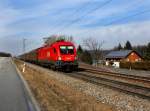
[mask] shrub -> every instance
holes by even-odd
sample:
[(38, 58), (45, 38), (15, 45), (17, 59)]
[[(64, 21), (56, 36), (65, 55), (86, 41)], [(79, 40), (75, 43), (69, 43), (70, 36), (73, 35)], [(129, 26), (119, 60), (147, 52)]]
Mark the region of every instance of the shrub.
[(150, 61), (145, 61), (143, 62), (133, 62), (135, 63), (127, 62), (120, 62), (120, 68), (125, 68), (129, 69), (132, 68), (130, 69), (144, 70), (150, 70)]
[(82, 62), (84, 62), (88, 64), (92, 64), (93, 62), (92, 61), (92, 57), (90, 53), (86, 50), (81, 54), (81, 58), (80, 58)]

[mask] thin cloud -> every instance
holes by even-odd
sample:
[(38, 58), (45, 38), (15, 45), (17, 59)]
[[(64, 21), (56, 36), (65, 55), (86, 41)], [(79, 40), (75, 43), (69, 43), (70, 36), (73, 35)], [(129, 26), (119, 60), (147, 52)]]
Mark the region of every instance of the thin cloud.
[[(135, 44), (142, 43), (138, 41), (143, 41), (143, 44), (149, 41), (149, 36), (150, 34), (148, 29), (150, 28), (150, 17), (149, 13), (145, 13), (144, 15), (140, 15), (137, 17), (132, 18), (130, 17), (126, 20), (117, 24), (115, 23), (108, 26), (102, 25), (109, 23), (114, 20), (118, 20), (119, 18), (129, 16), (130, 14), (139, 12), (143, 10), (149, 9), (150, 1), (148, 0), (127, 0), (123, 1), (119, 0), (113, 0), (104, 7), (94, 11), (89, 11), (107, 0), (60, 0), (44, 0), (32, 0), (28, 1), (10, 0), (6, 0), (4, 1), (0, 1), (0, 11), (1, 9), (0, 17), (1, 21), (0, 22), (0, 41), (5, 41), (0, 43), (0, 50), (7, 50), (15, 54), (20, 53), (16, 50), (17, 46), (13, 45), (17, 39), (21, 39), (25, 37), (34, 41), (35, 43), (40, 42), (38, 45), (30, 45), (28, 49), (32, 49), (40, 44), (43, 37), (48, 36), (52, 34), (59, 34), (74, 35), (76, 43), (82, 43), (82, 38), (91, 37), (97, 37), (97, 39), (106, 41), (104, 48), (110, 48), (114, 46), (118, 41), (122, 43), (127, 40), (131, 40)], [(82, 17), (81, 20), (68, 27), (65, 25), (80, 17)], [(8, 43), (11, 45), (9, 46), (14, 48), (10, 50)], [(63, 31), (60, 27), (64, 27)], [(138, 39), (134, 40), (135, 36)], [(91, 13), (86, 14), (87, 12)], [(85, 16), (83, 17), (83, 13)]]

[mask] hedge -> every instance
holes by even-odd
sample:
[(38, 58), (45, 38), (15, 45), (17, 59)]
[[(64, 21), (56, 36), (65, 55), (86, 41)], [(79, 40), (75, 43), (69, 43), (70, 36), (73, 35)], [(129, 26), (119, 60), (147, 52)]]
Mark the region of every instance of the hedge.
[(130, 69), (144, 70), (150, 70), (150, 61), (146, 61), (144, 62), (133, 62), (135, 63), (127, 62), (120, 62), (120, 68), (125, 68), (129, 69), (132, 68)]

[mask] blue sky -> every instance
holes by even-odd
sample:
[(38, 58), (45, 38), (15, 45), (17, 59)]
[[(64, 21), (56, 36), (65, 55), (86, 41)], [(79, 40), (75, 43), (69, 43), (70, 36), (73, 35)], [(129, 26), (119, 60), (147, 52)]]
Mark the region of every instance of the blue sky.
[(22, 52), (22, 39), (25, 38), (27, 39), (26, 43), (27, 45), (26, 49), (30, 50), (40, 46), (43, 42), (42, 38), (46, 37), (53, 34), (59, 34), (72, 35), (76, 44), (82, 44), (82, 40), (88, 37), (92, 37), (100, 41), (105, 41), (103, 48), (106, 49), (112, 48), (120, 42), (123, 46), (126, 40), (130, 40), (133, 45), (141, 44), (147, 44), (150, 40), (150, 0), (0, 0), (0, 51), (5, 51), (10, 52), (14, 54), (18, 54)]

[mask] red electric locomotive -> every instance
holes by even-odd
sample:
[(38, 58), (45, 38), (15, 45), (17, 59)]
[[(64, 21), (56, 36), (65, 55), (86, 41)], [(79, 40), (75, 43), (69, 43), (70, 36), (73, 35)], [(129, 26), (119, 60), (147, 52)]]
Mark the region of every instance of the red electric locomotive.
[(44, 46), (28, 53), (24, 55), (25, 60), (31, 62), (37, 63), (43, 65), (49, 66), (50, 67), (54, 70), (59, 69), (67, 71), (77, 70), (78, 69), (78, 65), (76, 49), (73, 43), (65, 41), (58, 41), (54, 43), (53, 44)]

